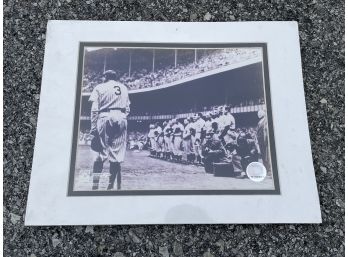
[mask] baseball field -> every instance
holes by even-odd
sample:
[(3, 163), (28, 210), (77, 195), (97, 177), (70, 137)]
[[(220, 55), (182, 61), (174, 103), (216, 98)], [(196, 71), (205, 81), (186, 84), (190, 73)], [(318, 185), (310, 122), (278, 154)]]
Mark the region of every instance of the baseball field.
[[(131, 151), (127, 151), (125, 160), (122, 164), (122, 190), (253, 190), (274, 189), (272, 178), (268, 177), (261, 182), (254, 182), (249, 179), (240, 179), (229, 177), (216, 177), (212, 174), (207, 174), (201, 166), (183, 164), (175, 163), (150, 157), (148, 151), (143, 151), (137, 152)], [(92, 187), (92, 169), (95, 153), (91, 151), (89, 146), (85, 145), (79, 145), (78, 147), (76, 164), (74, 190), (79, 191), (89, 191)], [(100, 179), (99, 190), (105, 190), (108, 184), (109, 168), (108, 162), (106, 162)]]

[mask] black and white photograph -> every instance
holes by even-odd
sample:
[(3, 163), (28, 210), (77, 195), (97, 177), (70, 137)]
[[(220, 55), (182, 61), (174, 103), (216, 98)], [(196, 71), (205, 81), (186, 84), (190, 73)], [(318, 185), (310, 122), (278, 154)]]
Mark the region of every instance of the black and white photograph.
[(69, 193), (73, 195), (98, 193), (149, 194), (200, 194), (221, 193), (225, 194), (264, 193), (279, 193), (276, 169), (275, 151), (273, 141), (271, 113), (266, 81), (267, 63), (266, 48), (265, 44), (217, 45), (140, 45), (81, 43), (76, 105), (76, 110)]

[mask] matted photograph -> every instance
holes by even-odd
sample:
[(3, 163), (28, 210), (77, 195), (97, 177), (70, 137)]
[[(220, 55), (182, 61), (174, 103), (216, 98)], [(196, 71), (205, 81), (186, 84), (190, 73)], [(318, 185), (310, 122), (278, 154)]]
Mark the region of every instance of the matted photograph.
[(80, 42), (77, 79), (76, 92), (74, 127), (71, 156), (68, 196), (136, 195), (215, 194), (280, 194), (273, 130), (270, 90), (268, 75), (267, 44), (260, 43), (216, 44), (176, 44)]
[(321, 223), (321, 213), (312, 159), (302, 76), (298, 26), (296, 22), (189, 22), (65, 21), (49, 21), (47, 28), (39, 111), (31, 176), (25, 220), (26, 225), (80, 225), (147, 224), (300, 223)]

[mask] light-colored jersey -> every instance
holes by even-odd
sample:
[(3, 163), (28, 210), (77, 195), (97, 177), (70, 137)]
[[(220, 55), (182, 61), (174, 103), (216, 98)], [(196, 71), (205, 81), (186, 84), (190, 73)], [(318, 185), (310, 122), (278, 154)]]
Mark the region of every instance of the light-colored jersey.
[(188, 123), (184, 128), (183, 137), (185, 138), (191, 134), (190, 131), (192, 127), (194, 130), (194, 124), (192, 123)]
[(213, 121), (212, 120), (208, 120), (204, 122), (203, 130), (207, 131), (211, 129), (212, 128), (211, 125), (212, 127)]
[(203, 128), (203, 130), (208, 131), (212, 128), (212, 121), (208, 120), (206, 121), (205, 122)]
[(168, 136), (169, 133), (167, 133), (171, 130), (171, 126), (170, 125), (166, 125), (163, 130), (164, 131), (164, 135), (167, 136)]
[(154, 135), (155, 129), (150, 129), (148, 135), (149, 138), (153, 138), (156, 136)]
[(171, 126), (167, 125), (163, 128), (163, 131), (165, 134), (166, 130)]
[(224, 137), (224, 140), (226, 144), (232, 143), (233, 144), (237, 144), (237, 133), (233, 131), (232, 133), (232, 131), (228, 131)]
[(129, 108), (130, 102), (128, 92), (128, 90), (126, 86), (120, 83), (113, 80), (106, 81), (108, 82), (97, 85), (93, 90), (90, 96), (89, 101), (97, 103), (98, 109), (99, 111), (112, 108), (125, 108), (127, 113), (129, 113)]
[(157, 131), (158, 133), (158, 135), (162, 133), (162, 129), (159, 125), (158, 127), (154, 129), (154, 133), (155, 132)]
[(212, 123), (214, 123), (214, 122), (218, 124), (219, 124), (220, 119), (219, 121), (220, 117), (217, 117), (212, 119)]
[(224, 128), (227, 126), (232, 126), (234, 130), (235, 126), (235, 119), (232, 114), (229, 113), (220, 117), (222, 118), (220, 119), (221, 123), (221, 127)]
[(204, 128), (205, 122), (205, 121), (201, 118), (199, 119), (195, 122), (194, 123), (194, 127), (196, 131), (196, 134), (200, 134), (203, 128)]
[(218, 126), (218, 130), (222, 130), (224, 126), (223, 125), (224, 121), (223, 123), (223, 118), (224, 117), (220, 116), (216, 118), (215, 118), (213, 122), (216, 122)]
[[(184, 130), (184, 128), (182, 124), (180, 123), (176, 124), (175, 124), (172, 126), (174, 135), (179, 136), (177, 135), (181, 135)], [(178, 130), (180, 130), (180, 132), (175, 132)]]

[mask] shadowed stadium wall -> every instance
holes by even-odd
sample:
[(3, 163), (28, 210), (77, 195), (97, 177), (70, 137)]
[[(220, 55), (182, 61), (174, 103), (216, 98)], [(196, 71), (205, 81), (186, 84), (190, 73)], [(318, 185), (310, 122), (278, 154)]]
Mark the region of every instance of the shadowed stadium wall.
[[(241, 126), (255, 126), (257, 123), (257, 112), (264, 100), (262, 68), (262, 62), (257, 63), (230, 70), (177, 84), (169, 87), (157, 89), (155, 87), (147, 91), (134, 93), (130, 92), (131, 110), (129, 117), (129, 130), (134, 130), (147, 131), (149, 123), (156, 121), (161, 122), (175, 117), (182, 118), (192, 115), (193, 113), (210, 111), (213, 106), (228, 105), (233, 107), (237, 127)], [(90, 129), (90, 122), (89, 118), (91, 105), (88, 101), (89, 94), (84, 94), (82, 98), (80, 127), (82, 131)]]

